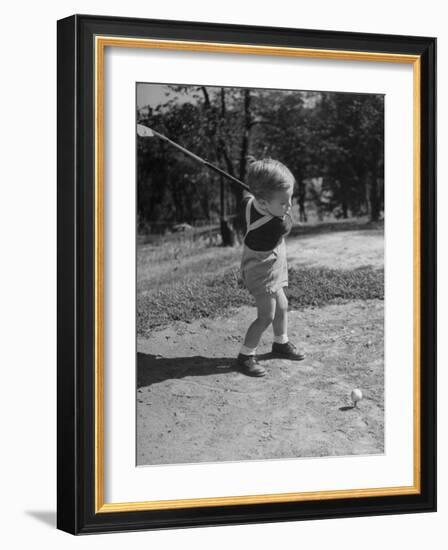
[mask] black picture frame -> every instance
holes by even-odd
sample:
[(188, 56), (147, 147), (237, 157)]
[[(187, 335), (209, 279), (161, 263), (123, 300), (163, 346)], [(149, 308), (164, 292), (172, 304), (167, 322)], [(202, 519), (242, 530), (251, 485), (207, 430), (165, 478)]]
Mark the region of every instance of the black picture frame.
[[(57, 251), (58, 305), (57, 460), (57, 528), (73, 534), (237, 524), (426, 512), (436, 511), (436, 142), (436, 39), (431, 37), (387, 35), (160, 20), (151, 20), (83, 15), (75, 15), (58, 21), (58, 87), (57, 91), (58, 139), (58, 240)], [(418, 451), (420, 458), (420, 480), (418, 493), (406, 494), (227, 505), (213, 505), (166, 509), (98, 510), (98, 484), (96, 464), (95, 413), (96, 406), (95, 377), (95, 261), (95, 229), (98, 221), (95, 216), (95, 41), (96, 36), (221, 43), (333, 51), (362, 52), (414, 56), (420, 60), (420, 169), (419, 178), (420, 210), (420, 310), (419, 327), (420, 339), (419, 420), (421, 434)]]

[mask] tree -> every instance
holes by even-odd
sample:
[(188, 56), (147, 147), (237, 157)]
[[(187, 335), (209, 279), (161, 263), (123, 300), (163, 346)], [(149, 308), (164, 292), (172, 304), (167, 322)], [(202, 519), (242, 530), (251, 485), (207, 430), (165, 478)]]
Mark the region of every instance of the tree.
[[(154, 109), (146, 108), (139, 113), (141, 120), (241, 180), (245, 181), (248, 155), (260, 158), (269, 156), (284, 162), (294, 174), (297, 182), (295, 193), (301, 220), (307, 221), (307, 208), (314, 206), (322, 217), (324, 212), (343, 217), (368, 214), (371, 220), (377, 220), (383, 207), (384, 121), (384, 103), (382, 95), (208, 87), (204, 86), (167, 86), (168, 100)], [(138, 140), (138, 214), (142, 225), (156, 220), (193, 222), (204, 219), (221, 219), (223, 243), (230, 244), (234, 241), (235, 232), (241, 234), (240, 218), (227, 215), (238, 210), (242, 199), (241, 187), (221, 183), (221, 178), (176, 150), (156, 140)]]

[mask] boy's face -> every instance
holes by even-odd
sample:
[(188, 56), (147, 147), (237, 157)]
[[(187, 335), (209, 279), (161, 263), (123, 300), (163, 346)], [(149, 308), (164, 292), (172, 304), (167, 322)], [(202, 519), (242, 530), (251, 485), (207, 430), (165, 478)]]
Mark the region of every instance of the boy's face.
[(271, 215), (283, 218), (289, 211), (291, 207), (291, 201), (293, 192), (293, 188), (289, 188), (291, 189), (285, 190), (277, 191), (271, 196), (269, 200), (260, 200), (259, 202)]

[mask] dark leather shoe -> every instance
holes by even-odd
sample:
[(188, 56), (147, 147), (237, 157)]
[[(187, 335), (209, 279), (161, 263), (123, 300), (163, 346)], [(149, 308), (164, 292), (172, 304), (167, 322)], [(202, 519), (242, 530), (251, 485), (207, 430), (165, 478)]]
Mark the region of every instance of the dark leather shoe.
[(295, 345), (288, 341), (287, 343), (281, 344), (274, 342), (272, 348), (272, 353), (288, 359), (295, 360), (299, 361), (304, 359), (305, 357), (304, 353), (298, 351)]
[(240, 353), (237, 358), (237, 363), (241, 372), (249, 376), (261, 377), (266, 375), (266, 371), (263, 366), (259, 363), (254, 355), (245, 355)]

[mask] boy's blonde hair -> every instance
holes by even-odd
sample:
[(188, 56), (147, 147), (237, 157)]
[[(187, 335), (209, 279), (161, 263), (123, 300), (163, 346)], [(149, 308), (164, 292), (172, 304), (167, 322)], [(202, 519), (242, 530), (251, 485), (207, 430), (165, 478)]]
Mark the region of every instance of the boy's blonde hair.
[(295, 178), (289, 169), (279, 161), (270, 158), (266, 158), (261, 160), (256, 160), (252, 157), (249, 157), (249, 162), (247, 180), (251, 193), (257, 198), (269, 200), (275, 192), (289, 189), (295, 185)]

